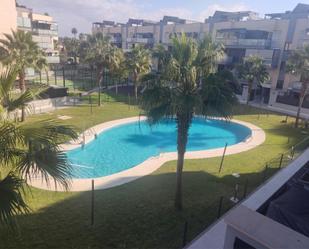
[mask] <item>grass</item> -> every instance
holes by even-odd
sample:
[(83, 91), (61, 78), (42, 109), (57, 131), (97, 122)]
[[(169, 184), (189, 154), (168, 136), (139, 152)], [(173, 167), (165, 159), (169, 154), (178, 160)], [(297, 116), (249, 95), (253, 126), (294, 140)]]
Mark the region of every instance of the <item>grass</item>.
[[(184, 221), (188, 221), (188, 241), (193, 238), (216, 219), (219, 196), (231, 197), (236, 183), (238, 183), (242, 194), (244, 182), (248, 179), (250, 192), (262, 181), (264, 177), (268, 177), (276, 171), (278, 160), (274, 161), (266, 175), (262, 174), (265, 164), (287, 150), (294, 144), (304, 138), (301, 129), (294, 129), (290, 119), (288, 123), (282, 123), (285, 117), (274, 114), (267, 115), (258, 109), (243, 107), (234, 118), (252, 123), (264, 129), (266, 133), (266, 140), (264, 144), (252, 150), (235, 155), (226, 156), (222, 172), (218, 174), (218, 169), (221, 158), (215, 158), (185, 161), (183, 184), (184, 198), (184, 212), (176, 212), (173, 207), (173, 203), (175, 187), (175, 162), (169, 162), (152, 174), (127, 184), (112, 189), (95, 191), (95, 226), (90, 226), (90, 212), (91, 192), (70, 193), (52, 192), (31, 188), (31, 194), (27, 194), (27, 202), (33, 210), (30, 215), (17, 217), (20, 228), (18, 236), (5, 230), (0, 230), (0, 248), (27, 248), (31, 249), (60, 248), (88, 249), (99, 248), (181, 248)], [(93, 114), (90, 114), (90, 107), (86, 104), (78, 107), (58, 110), (53, 113), (30, 117), (27, 122), (33, 122), (47, 118), (55, 118), (59, 115), (67, 115), (73, 118), (62, 122), (72, 124), (80, 130), (105, 121), (137, 115), (140, 113), (139, 108), (116, 102), (114, 97), (106, 98), (103, 107), (93, 107)], [(230, 175), (234, 172), (239, 172), (241, 176), (238, 180)], [(228, 209), (231, 205), (225, 198), (224, 205), (224, 210)]]

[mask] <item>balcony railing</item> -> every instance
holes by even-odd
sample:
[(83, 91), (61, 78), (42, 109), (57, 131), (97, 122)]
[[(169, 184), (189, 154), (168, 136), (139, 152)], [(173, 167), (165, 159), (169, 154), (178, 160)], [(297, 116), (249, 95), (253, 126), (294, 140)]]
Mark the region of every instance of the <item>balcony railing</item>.
[(112, 37), (110, 37), (110, 42), (113, 43), (121, 43), (122, 42), (122, 38)]
[(127, 38), (127, 42), (132, 43), (145, 43), (145, 44), (149, 43), (153, 43), (154, 41), (154, 39), (152, 38)]
[(49, 64), (59, 64), (60, 62), (60, 57), (58, 56), (46, 56), (46, 59)]
[(271, 40), (259, 39), (234, 39), (218, 38), (217, 36), (216, 41), (219, 42), (220, 42), (224, 44), (225, 46), (230, 47), (236, 47), (253, 48), (270, 48), (271, 46)]
[(33, 29), (33, 32), (38, 35), (45, 35), (54, 36), (58, 36), (58, 31), (54, 30), (49, 30), (37, 29)]

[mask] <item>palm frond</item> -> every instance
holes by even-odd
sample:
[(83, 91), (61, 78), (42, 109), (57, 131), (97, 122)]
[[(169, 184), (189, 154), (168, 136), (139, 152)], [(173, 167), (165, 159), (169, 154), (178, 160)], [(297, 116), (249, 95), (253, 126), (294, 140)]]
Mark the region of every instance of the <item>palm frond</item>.
[(14, 165), (16, 162), (16, 156), (18, 156), (18, 147), (17, 149), (18, 142), (21, 138), (20, 134), (17, 127), (15, 123), (8, 121), (3, 121), (1, 122), (0, 123), (0, 164), (3, 166), (10, 165)]
[(31, 90), (27, 89), (26, 92), (22, 93), (21, 95), (16, 98), (9, 97), (7, 100), (5, 108), (6, 107), (9, 113), (10, 112), (20, 109), (26, 107), (28, 103), (34, 99), (34, 95)]
[(29, 208), (23, 199), (23, 189), (24, 181), (16, 176), (13, 172), (10, 172), (5, 178), (0, 180), (0, 224), (2, 225), (6, 225), (14, 229), (16, 225), (15, 218), (16, 215), (25, 214), (29, 213), (30, 209)]
[(60, 123), (56, 120), (48, 119), (44, 120), (38, 122), (29, 124), (27, 123), (19, 125), (19, 130), (22, 135), (24, 144), (28, 144), (30, 140), (31, 141), (39, 141), (40, 143), (57, 145), (63, 142), (68, 139), (77, 139), (78, 135), (72, 126), (68, 125), (64, 125)]
[(24, 154), (20, 155), (20, 160), (16, 166), (16, 168), (23, 176), (27, 181), (31, 182), (32, 177), (36, 178), (41, 177), (43, 181), (50, 185), (52, 179), (56, 186), (60, 183), (66, 190), (69, 186), (69, 182), (71, 177), (71, 166), (67, 160), (66, 154), (59, 150), (57, 146), (40, 144), (36, 142), (30, 142), (28, 150), (24, 150)]
[(16, 68), (14, 67), (8, 67), (10, 68), (6, 68), (0, 75), (0, 101), (3, 105), (3, 103), (8, 96), (14, 85), (14, 83), (16, 80), (16, 79), (18, 72)]
[(71, 169), (66, 159), (66, 154), (61, 151), (60, 150), (59, 144), (65, 141), (65, 139), (76, 139), (78, 135), (71, 126), (63, 125), (54, 120), (46, 120), (32, 124), (27, 124), (27, 123), (19, 125), (19, 132), (21, 135), (19, 142), (23, 144), (22, 151), (19, 151), (19, 161), (16, 168), (29, 181), (33, 175), (40, 175), (45, 182), (50, 183), (50, 176), (55, 182), (59, 183), (65, 187), (69, 187), (67, 183), (70, 176)]
[(220, 74), (212, 74), (204, 80), (202, 86), (201, 92), (200, 94), (202, 102), (201, 109), (198, 110), (202, 115), (219, 117), (230, 118), (232, 114), (232, 108), (238, 101), (230, 85), (227, 80), (220, 76)]

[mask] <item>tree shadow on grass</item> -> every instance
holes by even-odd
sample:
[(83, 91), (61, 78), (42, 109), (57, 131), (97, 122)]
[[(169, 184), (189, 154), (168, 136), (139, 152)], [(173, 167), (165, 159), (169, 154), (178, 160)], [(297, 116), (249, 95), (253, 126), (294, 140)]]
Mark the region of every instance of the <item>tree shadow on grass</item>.
[[(173, 206), (175, 183), (175, 173), (160, 174), (156, 173), (139, 179), (131, 183), (110, 189), (95, 191), (95, 226), (90, 226), (91, 192), (70, 193), (64, 194), (65, 198), (30, 215), (17, 217), (21, 231), (19, 235), (9, 234), (2, 230), (0, 234), (1, 248), (37, 248), (41, 249), (48, 248), (172, 248), (181, 248), (184, 221), (188, 220), (188, 241), (190, 241), (216, 219), (218, 208), (218, 201), (221, 196), (226, 196), (224, 209), (232, 207), (227, 198), (233, 195), (235, 184), (238, 183), (242, 186), (246, 178), (249, 182), (248, 193), (261, 179), (261, 174), (242, 174), (239, 179), (232, 176), (221, 177), (201, 171), (194, 172), (184, 172), (183, 178), (184, 204), (184, 212), (176, 212)], [(43, 198), (47, 201), (61, 194), (52, 192), (33, 190), (33, 198)], [(238, 191), (244, 191), (241, 186)]]

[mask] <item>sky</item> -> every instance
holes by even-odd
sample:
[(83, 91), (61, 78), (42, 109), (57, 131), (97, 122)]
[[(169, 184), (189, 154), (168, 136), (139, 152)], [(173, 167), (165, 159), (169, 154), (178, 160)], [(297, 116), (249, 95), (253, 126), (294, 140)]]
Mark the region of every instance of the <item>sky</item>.
[(71, 30), (74, 26), (79, 32), (86, 33), (91, 33), (91, 24), (94, 22), (99, 22), (103, 20), (111, 20), (119, 22), (126, 22), (128, 18), (142, 18), (150, 20), (158, 21), (165, 15), (170, 15), (197, 21), (201, 21), (213, 14), (215, 10), (232, 11), (252, 10), (261, 14), (261, 16), (266, 13), (283, 12), (287, 10), (292, 10), (299, 2), (309, 4), (309, 0), (218, 0), (216, 1), (212, 0), (17, 0), (18, 3), (33, 9), (33, 11), (41, 13), (47, 13), (52, 16), (59, 23), (59, 36), (71, 36)]

